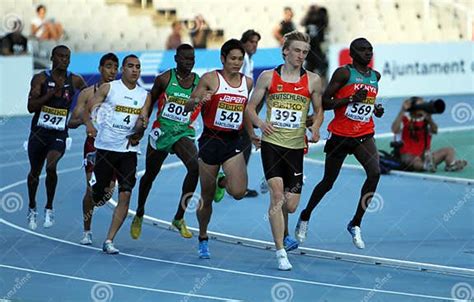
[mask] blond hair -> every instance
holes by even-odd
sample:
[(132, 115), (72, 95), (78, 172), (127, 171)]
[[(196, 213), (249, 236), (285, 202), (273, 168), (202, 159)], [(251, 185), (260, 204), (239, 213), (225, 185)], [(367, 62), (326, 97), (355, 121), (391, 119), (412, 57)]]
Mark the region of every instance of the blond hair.
[(284, 42), (282, 49), (282, 54), (284, 59), (285, 57), (283, 50), (284, 50), (290, 47), (292, 41), (301, 41), (309, 44), (310, 42), (310, 36), (307, 34), (303, 32), (297, 31), (299, 30), (295, 30), (287, 33), (283, 36)]

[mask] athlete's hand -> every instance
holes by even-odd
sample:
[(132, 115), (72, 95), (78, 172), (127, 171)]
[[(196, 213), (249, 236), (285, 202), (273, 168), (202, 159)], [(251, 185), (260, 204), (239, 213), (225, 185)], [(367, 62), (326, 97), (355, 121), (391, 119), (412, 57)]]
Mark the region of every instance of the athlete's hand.
[(254, 133), (254, 134), (250, 136), (251, 141), (254, 146), (255, 146), (255, 147), (257, 151), (260, 147), (261, 149), (261, 138)]
[(309, 128), (311, 133), (311, 137), (309, 141), (312, 143), (317, 143), (320, 139), (320, 129), (316, 127), (313, 127)]
[(92, 123), (87, 123), (86, 126), (86, 132), (88, 137), (92, 137), (95, 138), (97, 134), (97, 130), (93, 125)]
[(203, 96), (200, 101), (200, 104), (204, 104), (209, 101), (210, 101), (213, 94), (212, 91), (206, 91), (206, 92)]
[(275, 132), (275, 127), (270, 123), (262, 122), (259, 127), (263, 134), (268, 135), (273, 134), (271, 133)]
[(360, 102), (364, 101), (367, 97), (368, 90), (363, 88), (362, 88), (355, 92), (355, 93), (352, 97), (352, 102)]
[(382, 104), (375, 104), (374, 110), (374, 114), (377, 118), (381, 118), (382, 117), (384, 113), (384, 109)]
[(140, 131), (140, 132), (132, 134), (128, 136), (127, 135), (128, 140), (127, 149), (131, 146), (136, 146), (140, 143), (139, 142), (144, 135), (144, 131)]

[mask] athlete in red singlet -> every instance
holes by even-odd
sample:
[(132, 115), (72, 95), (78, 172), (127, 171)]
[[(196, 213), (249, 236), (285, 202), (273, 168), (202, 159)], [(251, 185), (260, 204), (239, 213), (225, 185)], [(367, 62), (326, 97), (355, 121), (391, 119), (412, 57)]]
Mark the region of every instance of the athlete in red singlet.
[[(223, 198), (225, 190), (236, 199), (240, 199), (244, 197), (247, 187), (247, 174), (243, 152), (243, 147), (239, 132), (244, 125), (243, 118), (248, 96), (252, 86), (252, 80), (239, 72), (243, 62), (245, 52), (242, 43), (234, 38), (224, 43), (221, 49), (221, 61), (224, 69), (209, 72), (203, 75), (187, 106), (187, 110), (190, 110), (194, 103), (202, 105), (201, 113), (204, 123), (204, 129), (199, 141), (199, 170), (202, 200), (197, 213), (199, 224), (199, 258), (210, 258), (207, 230), (211, 216), (213, 199), (217, 202)], [(225, 174), (218, 175), (221, 165)]]
[(323, 105), (325, 110), (334, 110), (335, 116), (328, 127), (331, 136), (326, 143), (324, 151), (326, 152), (325, 169), (323, 179), (316, 185), (306, 207), (301, 213), (295, 232), (297, 239), (301, 242), (305, 241), (309, 220), (312, 212), (324, 196), (332, 187), (338, 175), (345, 158), (349, 154), (353, 154), (365, 169), (367, 177), (362, 188), (356, 213), (346, 228), (351, 235), (354, 245), (362, 250), (365, 246), (361, 236), (360, 226), (362, 218), (374, 194), (380, 177), (379, 158), (374, 138), (374, 126), (372, 115), (379, 117), (383, 116), (383, 109), (381, 105), (376, 105), (375, 100), (378, 89), (378, 82), (381, 77), (379, 73), (368, 66), (373, 56), (373, 47), (365, 38), (359, 38), (351, 42), (350, 49), (350, 54), (353, 60), (353, 64), (340, 67), (335, 71), (326, 90), (323, 95)]

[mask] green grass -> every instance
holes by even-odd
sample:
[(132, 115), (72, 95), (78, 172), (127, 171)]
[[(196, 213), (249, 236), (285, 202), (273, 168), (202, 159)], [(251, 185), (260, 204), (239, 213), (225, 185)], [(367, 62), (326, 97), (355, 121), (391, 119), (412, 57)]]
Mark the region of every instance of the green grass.
[[(439, 165), (437, 171), (434, 175), (445, 175), (447, 176), (474, 179), (474, 131), (470, 130), (463, 130), (465, 131), (448, 132), (439, 134), (434, 136), (432, 142), (432, 150), (434, 151), (440, 148), (449, 146), (452, 147), (456, 150), (456, 159), (466, 159), (468, 162), (468, 166), (461, 171), (453, 172), (444, 172), (444, 163)], [(393, 138), (378, 138), (376, 142), (378, 149), (390, 152), (391, 150), (389, 145)], [(319, 160), (324, 160), (325, 154), (322, 147), (311, 149), (311, 152), (307, 155), (311, 158)], [(359, 164), (353, 155), (351, 155), (346, 158), (345, 163), (350, 164)], [(432, 173), (425, 172), (428, 174), (434, 174)]]

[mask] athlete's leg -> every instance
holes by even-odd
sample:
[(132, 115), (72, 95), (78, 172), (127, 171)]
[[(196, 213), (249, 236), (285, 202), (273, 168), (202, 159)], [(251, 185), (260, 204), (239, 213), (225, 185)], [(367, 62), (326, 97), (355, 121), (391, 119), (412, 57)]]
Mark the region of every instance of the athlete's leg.
[(238, 200), (243, 198), (246, 192), (247, 188), (248, 181), (247, 170), (245, 164), (245, 160), (243, 154), (239, 153), (224, 162), (222, 166), (226, 176), (224, 181), (220, 184), (221, 186), (225, 185), (226, 191), (234, 198)]
[(56, 190), (57, 182), (57, 164), (63, 155), (64, 153), (57, 150), (52, 150), (47, 153), (46, 172), (46, 180), (45, 180), (47, 195), (47, 202), (45, 208), (53, 210), (53, 202)]
[(185, 165), (187, 170), (187, 173), (184, 179), (182, 187), (182, 193), (180, 197), (177, 210), (174, 219), (177, 220), (183, 219), (184, 215), (188, 202), (195, 190), (197, 186), (199, 178), (199, 171), (198, 152), (193, 140), (187, 137), (184, 137), (179, 140), (173, 145), (173, 149), (177, 155)]
[(313, 210), (319, 203), (328, 191), (329, 192), (332, 188), (334, 183), (338, 176), (346, 155), (335, 155), (332, 153), (327, 153), (325, 161), (325, 169), (323, 179), (316, 185), (308, 202), (305, 209), (301, 213), (300, 218), (304, 221), (309, 221)]
[(284, 241), (285, 224), (285, 220), (283, 212), (283, 208), (285, 203), (285, 199), (283, 179), (280, 177), (274, 177), (267, 180), (269, 188), (270, 196), (270, 204), (268, 212), (268, 215), (271, 227), (273, 237), (275, 245), (277, 250), (284, 249), (283, 239)]
[(201, 190), (201, 204), (197, 211), (197, 217), (199, 224), (199, 236), (201, 240), (207, 238), (207, 230), (210, 220), (212, 213), (212, 204), (214, 197), (216, 186), (216, 179), (220, 166), (218, 165), (209, 165), (203, 162), (203, 160), (199, 160), (199, 174)]
[(29, 208), (32, 209), (36, 208), (36, 196), (37, 190), (39, 183), (39, 177), (45, 162), (47, 153), (46, 148), (43, 142), (38, 138), (34, 137), (30, 137), (28, 144), (28, 154), (30, 165), (30, 170), (28, 174), (27, 181), (29, 201)]
[(136, 182), (136, 178), (137, 154), (134, 152), (129, 152), (122, 155), (117, 163), (116, 171), (119, 184), (119, 198), (118, 203), (114, 211), (110, 228), (107, 236), (107, 240), (113, 240), (124, 221), (126, 217), (128, 212), (131, 195), (131, 193)]
[(136, 214), (139, 217), (143, 217), (145, 209), (145, 204), (153, 183), (160, 170), (162, 165), (168, 154), (167, 152), (155, 150), (148, 144), (147, 148), (146, 159), (146, 165), (145, 174), (141, 177), (139, 186), (138, 203)]
[(368, 138), (353, 151), (356, 158), (362, 165), (366, 173), (367, 177), (361, 189), (361, 194), (355, 215), (352, 220), (351, 226), (360, 226), (362, 218), (372, 198), (375, 193), (380, 176), (379, 157), (374, 138)]

